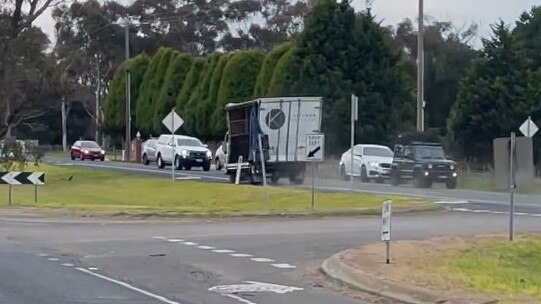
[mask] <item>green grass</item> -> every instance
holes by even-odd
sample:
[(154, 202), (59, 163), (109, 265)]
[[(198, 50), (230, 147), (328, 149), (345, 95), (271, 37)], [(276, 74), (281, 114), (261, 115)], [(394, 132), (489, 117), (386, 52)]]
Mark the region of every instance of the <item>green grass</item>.
[[(316, 213), (335, 214), (376, 214), (380, 211), (382, 200), (392, 198), (394, 211), (439, 210), (440, 207), (422, 200), (395, 196), (385, 197), (379, 195), (317, 192), (315, 196), (315, 210), (310, 209), (310, 190), (270, 187), (268, 193), (269, 205), (263, 204), (263, 188), (259, 186), (221, 184), (190, 181), (172, 181), (162, 178), (132, 175), (106, 170), (96, 170), (72, 166), (58, 166), (42, 165), (38, 167), (30, 167), (26, 169), (45, 172), (46, 185), (39, 187), (39, 196), (38, 203), (34, 203), (34, 186), (13, 186), (13, 201), (15, 206), (25, 206), (43, 208), (60, 208), (84, 213), (175, 216), (182, 215), (210, 215), (275, 214), (312, 214)], [(7, 193), (7, 186), (0, 186), (0, 193)], [(74, 177), (69, 181), (69, 177)]]
[(443, 265), (450, 278), (476, 291), (493, 295), (498, 294), (511, 299), (517, 299), (524, 296), (537, 299), (541, 304), (541, 237), (523, 236), (513, 243), (502, 241), (481, 241), (442, 257), (438, 258), (434, 265)]

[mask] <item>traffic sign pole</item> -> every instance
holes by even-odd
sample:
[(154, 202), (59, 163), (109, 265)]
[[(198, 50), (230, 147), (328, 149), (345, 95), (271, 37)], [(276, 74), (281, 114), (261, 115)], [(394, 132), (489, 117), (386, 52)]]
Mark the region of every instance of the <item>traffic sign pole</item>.
[(509, 234), (509, 240), (513, 242), (514, 236), (514, 194), (516, 185), (515, 184), (515, 165), (514, 161), (515, 159), (516, 137), (515, 132), (511, 132), (510, 141), (510, 154), (509, 152), (510, 157), (509, 161), (510, 175), (509, 182), (510, 180), (510, 211)]
[[(172, 181), (176, 180), (175, 179), (175, 156), (176, 144), (174, 136), (175, 132), (175, 123), (174, 125), (175, 119), (175, 115), (172, 115), (171, 124), (172, 140), (172, 144), (173, 144), (171, 165), (172, 169)], [(172, 112), (174, 112), (174, 109), (172, 109)]]

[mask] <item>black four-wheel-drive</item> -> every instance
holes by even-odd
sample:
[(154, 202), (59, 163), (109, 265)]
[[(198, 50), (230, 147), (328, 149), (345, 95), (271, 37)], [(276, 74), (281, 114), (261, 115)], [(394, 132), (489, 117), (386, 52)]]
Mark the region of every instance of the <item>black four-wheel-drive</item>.
[(391, 171), (391, 184), (396, 186), (408, 180), (413, 180), (415, 187), (420, 188), (430, 188), (434, 182), (438, 182), (445, 183), (448, 189), (455, 189), (457, 185), (458, 175), (456, 171), (456, 163), (446, 157), (441, 143), (424, 141), (418, 141), (419, 139), (400, 135), (394, 146), (394, 156)]

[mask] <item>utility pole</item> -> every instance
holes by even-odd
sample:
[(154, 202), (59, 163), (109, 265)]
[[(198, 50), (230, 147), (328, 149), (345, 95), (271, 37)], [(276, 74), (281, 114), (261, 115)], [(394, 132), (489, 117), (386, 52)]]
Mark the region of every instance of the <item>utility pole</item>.
[(418, 28), (418, 47), (417, 54), (418, 52), (417, 65), (417, 131), (424, 131), (424, 66), (424, 4), (424, 0), (418, 0), (419, 7)]
[[(131, 107), (130, 72), (130, 68), (128, 64), (126, 66), (126, 94), (125, 117), (126, 130), (125, 139), (126, 143), (125, 144), (125, 161), (130, 163), (131, 135)], [(125, 54), (127, 63), (130, 58), (129, 47), (129, 28), (130, 26), (128, 17), (126, 17), (125, 26)]]
[(100, 102), (101, 84), (100, 57), (100, 53), (98, 52), (96, 58), (97, 56), (97, 71), (96, 86), (96, 90), (95, 111), (95, 138), (96, 142), (100, 143), (99, 134), (100, 112)]

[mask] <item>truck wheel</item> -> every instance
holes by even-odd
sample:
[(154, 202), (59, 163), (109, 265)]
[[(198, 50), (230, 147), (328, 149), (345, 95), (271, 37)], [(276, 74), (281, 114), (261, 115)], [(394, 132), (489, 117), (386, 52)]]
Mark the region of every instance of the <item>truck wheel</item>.
[(271, 178), (271, 183), (276, 184), (278, 181), (280, 177), (277, 173), (273, 172), (275, 173), (272, 173)]
[(156, 160), (158, 168), (161, 169), (165, 168), (165, 165), (161, 156), (162, 155), (158, 155), (157, 158), (157, 162)]
[(449, 189), (456, 189), (457, 185), (457, 180), (455, 179), (447, 179), (446, 184), (446, 188)]
[(384, 182), (384, 178), (380, 178), (382, 177), (378, 178), (374, 181), (377, 181), (375, 182), (380, 184)]
[(296, 185), (300, 185), (304, 183), (304, 180), (305, 176), (304, 172), (300, 173), (294, 173), (290, 174), (289, 179), (291, 184)]
[(180, 157), (177, 155), (175, 156), (174, 165), (176, 170), (181, 170), (182, 168), (180, 161)]
[(423, 188), (424, 184), (424, 181), (422, 176), (418, 175), (416, 175), (414, 179), (414, 187), (417, 188)]
[(236, 180), (236, 175), (234, 172), (229, 174), (229, 179), (230, 183), (235, 184)]
[(216, 169), (217, 171), (221, 171), (223, 166), (222, 165), (219, 158), (216, 158), (215, 163)]
[(190, 171), (191, 170), (191, 166), (189, 165), (185, 165), (184, 168), (185, 170)]
[(208, 163), (204, 164), (203, 169), (205, 171), (210, 171), (210, 166), (211, 168), (210, 160)]
[(365, 183), (369, 182), (369, 179), (366, 171), (366, 167), (363, 166), (361, 169), (361, 182)]
[(391, 179), (390, 179), (392, 187), (393, 186), (398, 186), (401, 182), (401, 180), (398, 172), (393, 171), (391, 174)]
[(344, 181), (348, 181), (348, 177), (346, 173), (346, 169), (345, 165), (341, 165), (340, 168), (340, 178)]
[(144, 154), (143, 153), (142, 162), (144, 165), (149, 165), (149, 161), (147, 156), (148, 155)]

